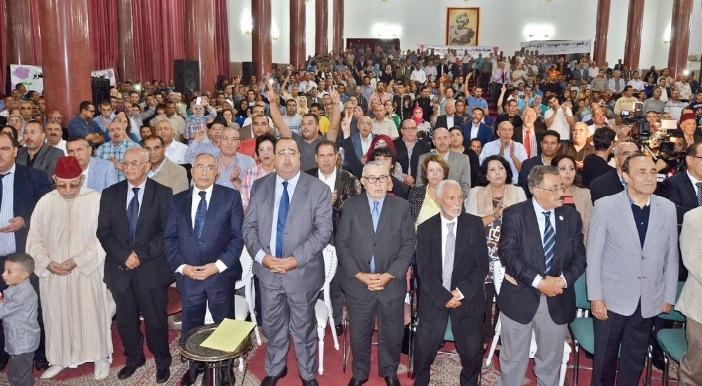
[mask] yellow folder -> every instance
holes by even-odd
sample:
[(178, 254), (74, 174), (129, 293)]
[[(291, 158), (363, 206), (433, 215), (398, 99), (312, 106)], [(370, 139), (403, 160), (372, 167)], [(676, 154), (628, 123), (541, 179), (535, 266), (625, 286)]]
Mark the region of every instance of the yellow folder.
[(234, 352), (239, 346), (255, 327), (255, 323), (230, 319), (225, 318), (208, 338), (199, 345), (202, 347), (228, 352)]

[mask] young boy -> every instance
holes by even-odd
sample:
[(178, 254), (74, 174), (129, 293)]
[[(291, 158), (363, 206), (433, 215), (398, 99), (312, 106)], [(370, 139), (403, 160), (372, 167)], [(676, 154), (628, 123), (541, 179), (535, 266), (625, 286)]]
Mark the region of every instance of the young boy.
[(2, 278), (9, 287), (0, 296), (0, 313), (5, 333), (5, 350), (10, 356), (9, 362), (8, 379), (11, 386), (29, 386), (34, 385), (32, 370), (34, 352), (39, 347), (40, 329), (37, 321), (38, 303), (38, 297), (28, 278), (34, 270), (34, 260), (28, 254), (18, 253), (6, 256)]

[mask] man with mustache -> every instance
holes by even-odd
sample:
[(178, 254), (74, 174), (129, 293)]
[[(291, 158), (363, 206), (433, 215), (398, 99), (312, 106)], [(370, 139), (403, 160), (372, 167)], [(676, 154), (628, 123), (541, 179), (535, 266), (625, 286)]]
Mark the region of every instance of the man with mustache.
[(49, 121), (45, 124), (46, 142), (50, 145), (64, 152), (64, 156), (67, 152), (66, 147), (66, 141), (62, 137), (63, 131), (60, 122)]
[(31, 121), (26, 124), (24, 136), (26, 146), (19, 149), (17, 153), (17, 157), (16, 162), (19, 164), (41, 170), (47, 173), (47, 177), (53, 176), (57, 161), (63, 154), (60, 150), (50, 145), (45, 143), (46, 133), (44, 125), (37, 121)]

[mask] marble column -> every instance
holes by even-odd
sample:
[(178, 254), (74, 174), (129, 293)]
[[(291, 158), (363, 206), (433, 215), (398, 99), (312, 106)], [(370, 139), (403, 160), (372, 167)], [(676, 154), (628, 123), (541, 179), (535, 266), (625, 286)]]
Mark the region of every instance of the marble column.
[(629, 5), (629, 9), (627, 23), (627, 32), (625, 46), (624, 59), (623, 63), (632, 70), (638, 70), (641, 47), (641, 39), (645, 0), (630, 0)]
[(337, 55), (344, 49), (344, 0), (334, 0), (333, 7), (334, 12), (333, 17), (333, 35), (332, 48)]
[(693, 0), (673, 0), (673, 7), (671, 25), (671, 32), (669, 49), (668, 66), (671, 77), (675, 77), (679, 72), (686, 69), (689, 46), (690, 32), (690, 17), (693, 7)]
[(305, 0), (290, 0), (290, 63), (297, 69), (300, 65), (304, 65), (306, 60), (306, 4)]
[(594, 46), (594, 53), (593, 58), (597, 65), (601, 67), (606, 60), (608, 31), (610, 12), (611, 4), (611, 0), (598, 0), (596, 23), (596, 32)]
[(315, 54), (326, 54), (329, 52), (328, 47), (328, 0), (315, 0)]
[[(253, 32), (252, 30), (252, 57), (256, 67), (256, 76), (260, 81), (263, 75), (272, 73), (271, 21), (271, 0), (251, 0), (252, 6)], [(291, 40), (295, 38), (291, 35)]]
[(15, 64), (36, 65), (36, 60), (34, 53), (34, 47), (31, 14), (31, 2), (27, 0), (17, 1), (10, 0), (5, 2), (6, 16), (6, 54), (8, 64)]
[(122, 81), (129, 80), (133, 81), (137, 78), (136, 73), (136, 62), (134, 40), (134, 25), (132, 5), (132, 0), (121, 0), (117, 1), (118, 43), (118, 54), (117, 67), (118, 79)]
[(38, 0), (39, 20), (42, 33), (41, 44), (43, 67), (43, 84), (51, 86), (45, 88), (43, 92), (46, 102), (46, 111), (59, 110), (64, 118), (62, 125), (66, 126), (69, 120), (75, 116), (80, 102), (85, 100), (92, 101), (91, 86), (91, 62), (87, 48), (89, 47), (88, 0)]
[[(208, 0), (185, 0), (185, 59), (198, 61), (200, 74), (199, 81), (199, 92), (214, 92), (216, 88), (216, 70), (214, 40), (215, 30), (215, 25), (214, 6), (212, 1)], [(168, 63), (165, 65), (172, 65), (172, 63)]]

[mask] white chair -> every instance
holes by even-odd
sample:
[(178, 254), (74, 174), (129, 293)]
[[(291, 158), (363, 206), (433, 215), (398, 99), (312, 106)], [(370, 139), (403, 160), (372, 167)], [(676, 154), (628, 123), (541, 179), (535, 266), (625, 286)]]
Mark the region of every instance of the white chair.
[(321, 376), (324, 370), (323, 368), (324, 340), (327, 324), (331, 326), (335, 349), (339, 351), (339, 343), (334, 329), (335, 325), (330, 295), (330, 283), (336, 273), (338, 262), (334, 245), (328, 245), (323, 251), (325, 280), (321, 290), (323, 293), (323, 300), (318, 299), (315, 308), (317, 323), (317, 328), (319, 341), (318, 345), (319, 357), (319, 365), (318, 371)]
[[(505, 277), (505, 268), (502, 266), (500, 261), (493, 261), (495, 293), (499, 295), (502, 283)], [(571, 352), (571, 348), (567, 341), (564, 341), (564, 349), (562, 362), (559, 377), (559, 386), (564, 386), (567, 367), (567, 363)], [(501, 322), (502, 314), (498, 318), (495, 328), (495, 332), (485, 364), (490, 365), (501, 333)], [(529, 358), (533, 359), (537, 351), (537, 347), (533, 330), (532, 332)]]

